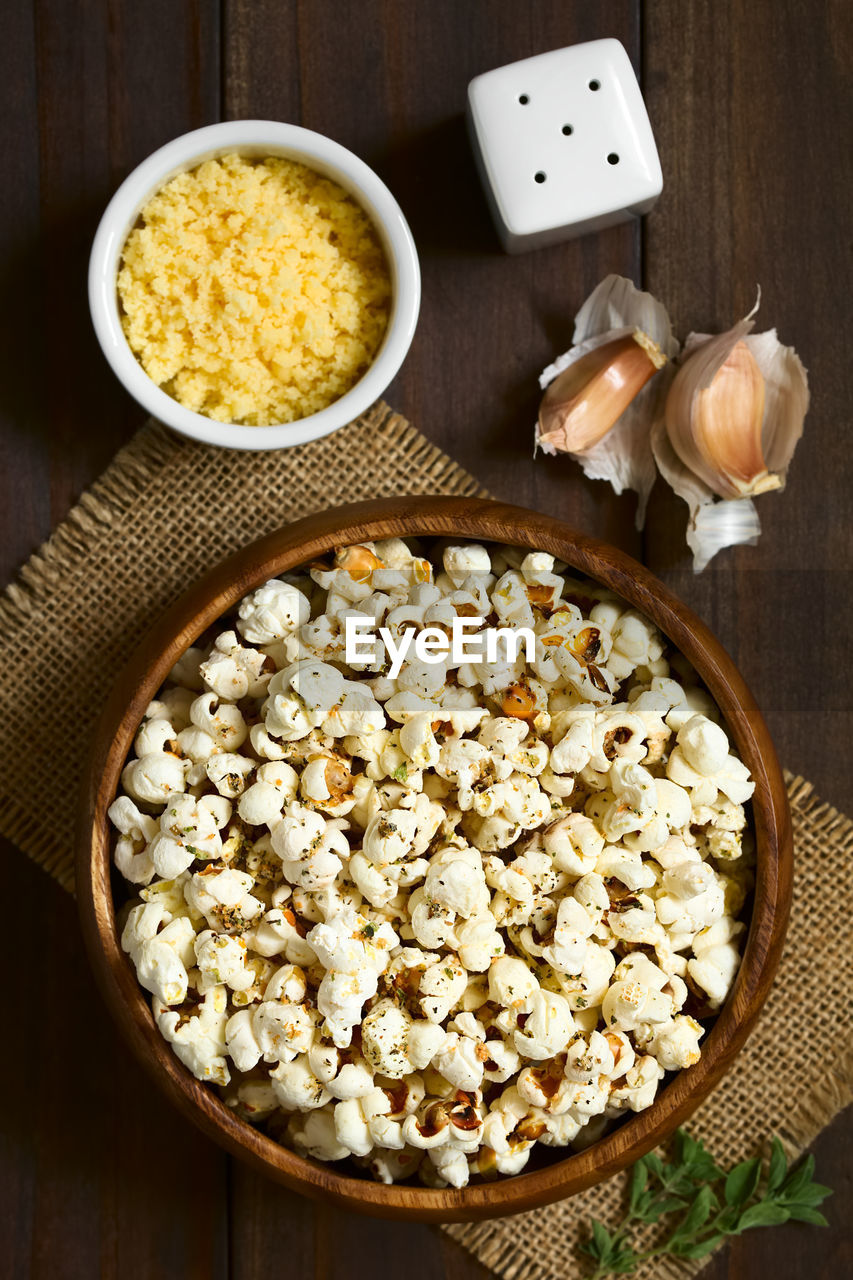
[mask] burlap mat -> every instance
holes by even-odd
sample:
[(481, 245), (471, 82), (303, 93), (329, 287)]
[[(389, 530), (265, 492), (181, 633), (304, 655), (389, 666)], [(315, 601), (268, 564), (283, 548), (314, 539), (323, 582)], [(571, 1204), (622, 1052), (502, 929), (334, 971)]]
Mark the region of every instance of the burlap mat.
[[(404, 493), (481, 493), (476, 481), (382, 404), (328, 439), (294, 449), (258, 455), (216, 450), (181, 439), (151, 422), (137, 434), (0, 599), (0, 717), (5, 725), (26, 725), (28, 750), (21, 753), (17, 732), (0, 737), (0, 772), (5, 783), (0, 808), (0, 831), (73, 892), (71, 835), (89, 733), (113, 678), (153, 618), (209, 566), (250, 540), (310, 512), (347, 501)], [(853, 839), (852, 822), (816, 799), (809, 783), (789, 777), (797, 856), (792, 923), (781, 969), (760, 1024), (721, 1086), (692, 1121), (691, 1130), (708, 1141), (723, 1166), (755, 1153), (772, 1133), (779, 1133), (792, 1155), (800, 1152), (853, 1096), (852, 1012), (848, 994), (850, 937), (847, 895)], [(443, 1228), (507, 1280), (560, 1280), (586, 1271), (574, 1252), (592, 1215), (614, 1222), (624, 1193), (624, 1175), (561, 1204), (499, 1222)], [(639, 1275), (661, 1277), (694, 1275), (701, 1266), (658, 1260)]]

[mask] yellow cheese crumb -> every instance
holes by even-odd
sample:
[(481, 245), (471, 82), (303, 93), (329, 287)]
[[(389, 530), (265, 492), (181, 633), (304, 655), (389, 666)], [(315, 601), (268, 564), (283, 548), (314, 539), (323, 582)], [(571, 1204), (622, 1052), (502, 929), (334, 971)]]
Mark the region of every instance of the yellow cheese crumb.
[(148, 376), (184, 406), (215, 420), (259, 426), (294, 421), (325, 408), (351, 389), (371, 364), (387, 328), (391, 290), (387, 264), (375, 229), (364, 210), (339, 186), (306, 166), (277, 157), (257, 161), (231, 154), (174, 177), (146, 204), (124, 247), (118, 278), (125, 336)]

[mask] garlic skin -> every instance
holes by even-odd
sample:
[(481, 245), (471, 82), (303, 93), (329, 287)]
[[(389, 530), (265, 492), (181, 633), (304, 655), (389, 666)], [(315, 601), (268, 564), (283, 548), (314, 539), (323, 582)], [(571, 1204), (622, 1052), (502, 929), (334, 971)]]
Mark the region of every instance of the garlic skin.
[(765, 383), (759, 368), (746, 343), (741, 338), (713, 375), (709, 383), (694, 392), (685, 418), (680, 415), (683, 409), (680, 381), (690, 379), (691, 372), (689, 360), (677, 373), (667, 399), (666, 424), (670, 440), (682, 462), (722, 498), (746, 497), (780, 486), (780, 477), (768, 474), (761, 446), (762, 429), (765, 407)]
[(540, 446), (576, 454), (598, 443), (611, 428), (651, 377), (666, 363), (666, 357), (657, 344), (638, 328), (618, 336), (608, 334), (608, 340), (590, 350), (556, 376), (547, 388), (540, 406), (537, 441)]
[[(672, 372), (671, 364), (667, 365), (637, 391), (604, 434), (594, 442), (581, 445), (574, 441), (557, 444), (550, 436), (553, 428), (550, 424), (543, 436), (541, 415), (537, 443), (547, 454), (565, 450), (579, 463), (588, 478), (607, 480), (618, 494), (628, 487), (639, 494), (636, 521), (638, 529), (643, 526), (647, 501), (657, 475), (650, 442), (650, 430), (653, 421), (660, 415)], [(540, 376), (540, 385), (546, 392), (560, 375), (594, 351), (632, 335), (636, 329), (649, 338), (668, 362), (680, 351), (666, 309), (650, 294), (638, 290), (629, 279), (614, 274), (604, 278), (576, 314), (572, 348), (554, 361)], [(600, 420), (604, 422), (604, 413), (599, 400)]]
[(756, 545), (761, 531), (760, 521), (754, 504), (750, 498), (716, 501), (714, 492), (682, 463), (672, 446), (663, 421), (659, 420), (653, 427), (651, 433), (651, 445), (657, 466), (663, 478), (688, 505), (690, 512), (685, 539), (694, 557), (694, 572), (702, 571), (719, 550), (731, 545)]
[(806, 372), (794, 349), (779, 343), (775, 329), (753, 336), (754, 310), (721, 336), (691, 334), (685, 344), (680, 366), (668, 391), (663, 421), (656, 422), (651, 434), (652, 451), (662, 476), (691, 509), (686, 539), (694, 554), (694, 569), (700, 572), (723, 546), (757, 543), (761, 524), (751, 499), (761, 493), (783, 489), (789, 464), (802, 432), (809, 396)]

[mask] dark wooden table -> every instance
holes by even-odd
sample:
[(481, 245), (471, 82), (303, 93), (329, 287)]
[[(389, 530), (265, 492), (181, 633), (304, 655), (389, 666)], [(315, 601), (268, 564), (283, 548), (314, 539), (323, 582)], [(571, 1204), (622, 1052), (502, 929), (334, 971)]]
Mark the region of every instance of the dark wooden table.
[[(853, 536), (848, 400), (850, 255), (850, 14), (845, 1), (611, 0), (606, 5), (554, 0), (280, 0), (145, 0), (8, 0), (0, 49), (5, 176), (0, 193), (0, 255), (7, 323), (0, 353), (2, 568), (9, 578), (139, 425), (142, 414), (114, 382), (90, 332), (85, 299), (85, 259), (98, 216), (117, 183), (155, 147), (185, 130), (224, 118), (261, 117), (294, 121), (328, 134), (362, 155), (390, 184), (411, 223), (422, 258), (425, 297), (416, 342), (387, 399), (497, 494), (560, 515), (640, 556), (708, 620), (736, 657), (765, 711), (785, 765), (811, 779), (825, 798), (853, 813), (849, 751)], [(359, 1219), (311, 1204), (249, 1173), (179, 1120), (119, 1045), (81, 954), (73, 901), (8, 845), (4, 851), (4, 955), (7, 962), (0, 1153), (0, 1275), (20, 1277), (207, 1277), (314, 1276), (319, 1280), (405, 1274), (409, 1280), (470, 1280), (488, 1274), (436, 1231)], [(785, 495), (760, 500), (764, 534), (758, 548), (722, 553), (701, 577), (692, 576), (683, 542), (685, 506), (658, 485), (645, 535), (633, 531), (633, 499), (585, 481), (571, 462), (530, 458), (537, 372), (569, 343), (574, 310), (599, 279), (611, 270), (629, 275), (664, 298), (680, 330), (726, 327), (747, 310), (762, 283), (761, 324), (797, 346), (810, 372), (814, 402)], [(476, 73), (541, 51), (607, 35), (622, 39), (641, 77), (666, 176), (663, 197), (648, 221), (512, 259), (500, 253), (476, 178), (461, 116), (467, 82)], [(820, 1178), (836, 1187), (829, 1232), (793, 1226), (746, 1236), (708, 1268), (708, 1277), (836, 1278), (853, 1273), (849, 1112), (815, 1143)]]

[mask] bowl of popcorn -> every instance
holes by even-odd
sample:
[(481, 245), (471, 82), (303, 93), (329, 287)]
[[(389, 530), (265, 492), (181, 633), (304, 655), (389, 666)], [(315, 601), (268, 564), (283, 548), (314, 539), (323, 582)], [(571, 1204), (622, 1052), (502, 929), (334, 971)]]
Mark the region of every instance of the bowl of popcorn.
[(96, 733), (79, 833), (76, 882), (86, 944), (109, 1008), (139, 1058), (182, 1111), (225, 1147), (291, 1188), (372, 1213), (425, 1220), (473, 1219), (535, 1208), (606, 1178), (668, 1137), (718, 1082), (751, 1030), (780, 958), (790, 898), (792, 851), (786, 792), (769, 736), (744, 681), (710, 631), (637, 562), (551, 518), (485, 499), (409, 497), (353, 505), (308, 518), (256, 542), (209, 573), (155, 625), (113, 690)]
[(211, 125), (179, 137), (152, 154), (128, 176), (109, 203), (95, 235), (89, 266), (89, 304), (95, 331), (108, 362), (128, 391), (157, 419), (184, 435), (213, 445), (250, 450), (277, 449), (322, 437), (356, 418), (381, 396), (404, 360), (414, 334), (420, 303), (420, 275), (416, 248), (402, 211), (386, 185), (359, 157), (323, 135), (282, 122), (242, 120)]

